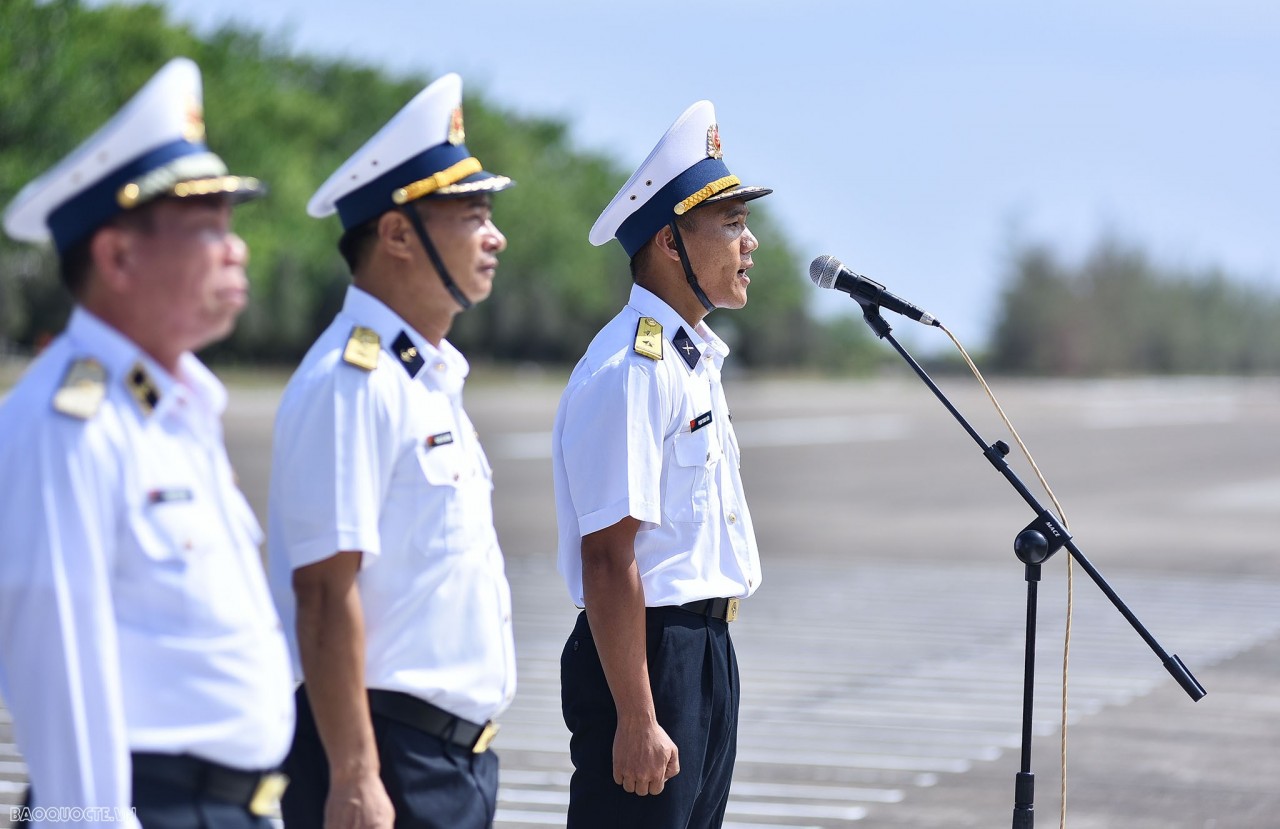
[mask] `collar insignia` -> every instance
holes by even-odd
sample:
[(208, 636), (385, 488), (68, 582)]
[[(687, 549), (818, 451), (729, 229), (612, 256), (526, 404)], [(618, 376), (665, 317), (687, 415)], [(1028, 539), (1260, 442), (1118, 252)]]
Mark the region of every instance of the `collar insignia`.
[(699, 350), (685, 330), (682, 325), (678, 330), (672, 341), (678, 354), (680, 355), (691, 370), (695, 369), (701, 354)]
[(634, 352), (654, 360), (663, 360), (663, 330), (661, 324), (651, 317), (641, 317), (638, 322), (634, 346)]
[(343, 353), (343, 360), (347, 363), (370, 372), (376, 368), (378, 356), (380, 349), (380, 337), (374, 330), (360, 326), (354, 326)]
[(425, 361), (405, 331), (401, 331), (392, 344), (393, 353), (399, 360), (411, 377), (416, 377)]
[(126, 378), (126, 386), (142, 411), (146, 415), (152, 414), (159, 401), (159, 391), (154, 381), (149, 375), (143, 365), (139, 361), (130, 369)]
[(96, 414), (106, 394), (106, 373), (101, 363), (91, 358), (83, 358), (75, 361), (68, 367), (61, 384), (52, 401), (53, 408), (60, 413), (85, 421)]

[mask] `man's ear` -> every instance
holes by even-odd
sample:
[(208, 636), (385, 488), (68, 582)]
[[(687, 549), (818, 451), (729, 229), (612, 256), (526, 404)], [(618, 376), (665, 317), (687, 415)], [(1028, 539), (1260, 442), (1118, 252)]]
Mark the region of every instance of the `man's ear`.
[(654, 236), (653, 243), (660, 255), (673, 261), (679, 261), (679, 254), (676, 246), (673, 232), (670, 225), (666, 225)]
[(91, 267), (105, 286), (113, 293), (126, 292), (131, 284), (136, 255), (134, 235), (119, 227), (109, 225), (96, 231), (90, 242)]
[[(414, 256), (415, 232), (409, 219), (399, 210), (392, 210), (382, 214), (378, 221), (377, 230), (378, 238), (386, 253), (396, 259), (409, 260)], [(407, 209), (417, 209), (411, 206)]]

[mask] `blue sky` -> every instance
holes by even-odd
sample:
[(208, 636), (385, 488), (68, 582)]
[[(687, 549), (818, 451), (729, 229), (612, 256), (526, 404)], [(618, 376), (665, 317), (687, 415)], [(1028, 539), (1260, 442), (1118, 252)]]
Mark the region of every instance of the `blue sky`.
[[(690, 102), (707, 97), (716, 104), (728, 164), (745, 181), (775, 187), (769, 206), (806, 259), (828, 252), (938, 316), (970, 346), (982, 343), (993, 320), (1007, 251), (1016, 240), (1048, 242), (1076, 259), (1107, 231), (1139, 244), (1165, 265), (1220, 266), (1233, 274), (1280, 288), (1280, 4), (1259, 1), (1079, 0), (1073, 3), (789, 0), (598, 2), (583, 0), (488, 0), (482, 3), (417, 0), (164, 0), (174, 17), (205, 30), (229, 19), (278, 36), (298, 51), (353, 59), (398, 73), (458, 71), (469, 90), (517, 112), (563, 117), (579, 146), (611, 154), (630, 170), (641, 161), (663, 130)], [(846, 297), (814, 289), (820, 310), (846, 310)]]

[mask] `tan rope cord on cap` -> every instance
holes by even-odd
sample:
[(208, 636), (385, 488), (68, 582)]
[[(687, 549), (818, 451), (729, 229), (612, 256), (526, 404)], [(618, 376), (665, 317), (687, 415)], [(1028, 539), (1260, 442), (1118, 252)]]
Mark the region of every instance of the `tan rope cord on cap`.
[(717, 194), (730, 187), (740, 185), (740, 181), (736, 176), (731, 174), (711, 182), (686, 198), (674, 207), (675, 215), (682, 215), (712, 196)]
[[(1060, 829), (1065, 829), (1066, 821), (1067, 753), (1068, 671), (1074, 596), (1072, 556), (1067, 555), (1067, 594), (1062, 669), (1060, 752), (1061, 784)], [(938, 326), (948, 335), (983, 388), (1020, 449), (1034, 471), (1037, 478), (1052, 502), (1063, 527), (1069, 531), (1069, 526), (1063, 509), (1028, 449), (1004, 411), (979, 370), (962, 345), (952, 332), (939, 322)]]
[(426, 178), (408, 184), (393, 191), (392, 199), (395, 204), (402, 205), (460, 181), (468, 176), (482, 171), (481, 161), (473, 157), (468, 157)]

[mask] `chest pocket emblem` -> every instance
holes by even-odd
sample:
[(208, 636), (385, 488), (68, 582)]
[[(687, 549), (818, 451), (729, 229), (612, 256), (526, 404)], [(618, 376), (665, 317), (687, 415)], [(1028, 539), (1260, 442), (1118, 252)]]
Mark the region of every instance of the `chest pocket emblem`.
[(454, 443), (452, 432), (444, 432), (438, 434), (432, 435), (427, 438), (424, 445), (429, 449)]

